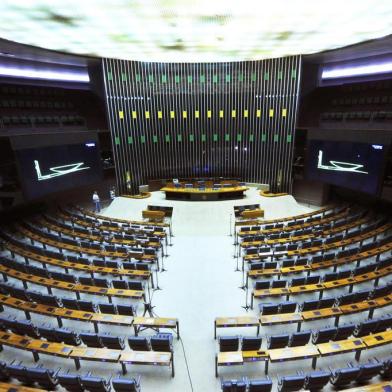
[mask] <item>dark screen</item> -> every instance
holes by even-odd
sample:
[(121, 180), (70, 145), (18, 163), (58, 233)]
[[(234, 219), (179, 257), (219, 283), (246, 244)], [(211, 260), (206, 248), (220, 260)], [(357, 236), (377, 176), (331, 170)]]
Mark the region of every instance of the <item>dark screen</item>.
[(95, 183), (101, 180), (102, 174), (98, 145), (96, 141), (87, 141), (83, 143), (50, 146), (16, 150), (15, 153), (17, 160), (22, 184), (26, 198), (31, 199), (39, 198), (48, 194)]
[(385, 154), (386, 146), (378, 144), (332, 141), (310, 140), (308, 145), (307, 158), (307, 177), (312, 180), (320, 181), (372, 194), (376, 194), (379, 189), (380, 178), (382, 174)]

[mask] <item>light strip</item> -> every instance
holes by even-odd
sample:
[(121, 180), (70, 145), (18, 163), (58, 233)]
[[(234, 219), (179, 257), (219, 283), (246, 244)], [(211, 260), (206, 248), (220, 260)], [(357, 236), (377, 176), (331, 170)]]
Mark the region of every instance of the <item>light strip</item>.
[(59, 71), (37, 69), (27, 68), (22, 68), (6, 67), (0, 65), (0, 76), (15, 77), (38, 79), (51, 80), (60, 81), (77, 82), (88, 83), (90, 80), (89, 76), (87, 72), (81, 72)]
[(371, 64), (367, 65), (347, 67), (343, 68), (327, 69), (323, 69), (322, 75), (322, 79), (329, 79), (340, 78), (369, 75), (387, 73), (392, 72), (392, 61), (387, 63)]

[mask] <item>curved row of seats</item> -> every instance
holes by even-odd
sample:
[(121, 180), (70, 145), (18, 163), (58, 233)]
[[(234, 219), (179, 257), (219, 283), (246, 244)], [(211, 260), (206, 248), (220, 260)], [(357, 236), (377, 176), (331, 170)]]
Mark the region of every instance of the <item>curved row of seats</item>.
[(306, 219), (298, 219), (287, 221), (283, 220), (271, 225), (263, 221), (263, 224), (255, 225), (243, 226), (239, 228), (238, 235), (240, 237), (251, 235), (266, 235), (290, 233), (298, 231), (299, 235), (301, 230), (306, 230), (310, 228), (315, 229), (319, 228), (330, 229), (337, 228), (356, 221), (361, 221), (364, 217), (367, 221), (374, 215), (365, 209), (341, 208), (324, 215), (314, 215)]
[(238, 236), (242, 242), (263, 241), (273, 243), (273, 241), (277, 241), (289, 239), (293, 241), (296, 238), (300, 238), (307, 236), (310, 238), (320, 236), (325, 237), (342, 232), (346, 232), (347, 235), (350, 229), (361, 229), (362, 225), (370, 224), (370, 223), (373, 218), (371, 215), (364, 217), (362, 212), (361, 214), (350, 215), (333, 220), (332, 218), (328, 218), (317, 221), (311, 220), (313, 221), (296, 226), (282, 226), (281, 228), (275, 227), (274, 229), (266, 230), (261, 230), (261, 226), (249, 227), (244, 228), (248, 230), (241, 230), (238, 232)]
[[(0, 315), (0, 329), (4, 331), (9, 331), (22, 336), (27, 336), (36, 339), (44, 339), (49, 342), (59, 343), (63, 343), (67, 345), (76, 346), (83, 344), (88, 347), (99, 348), (105, 348), (117, 350), (126, 350), (125, 339), (119, 336), (114, 336), (108, 333), (76, 332), (68, 328), (56, 328), (44, 325), (37, 326), (30, 320), (20, 320), (13, 318)], [(173, 352), (172, 339), (172, 334), (161, 334), (158, 336), (152, 336), (152, 338), (132, 336), (127, 338), (129, 348), (134, 351), (146, 351), (169, 352)]]
[(155, 260), (157, 257), (157, 252), (155, 248), (127, 247), (123, 245), (119, 246), (109, 245), (103, 245), (99, 243), (93, 243), (74, 240), (45, 232), (31, 226), (18, 226), (18, 231), (21, 233), (33, 243), (36, 241), (45, 245), (49, 245), (57, 248), (61, 252), (65, 250), (76, 252), (81, 254), (85, 254), (104, 257), (128, 258), (132, 257), (133, 258), (145, 260)]
[[(33, 367), (25, 366), (21, 363), (12, 363), (8, 364), (4, 362), (0, 362), (0, 379), (2, 382), (6, 381), (17, 380), (22, 384), (28, 386), (38, 386), (48, 390), (54, 390), (59, 386), (63, 387), (66, 391), (75, 392), (91, 391), (98, 392), (109, 392), (113, 390), (117, 392), (138, 392), (141, 390), (140, 385), (140, 376), (132, 378), (127, 378), (116, 376), (107, 380), (101, 377), (93, 376), (90, 372), (84, 376), (81, 376), (67, 372), (61, 372), (60, 368), (55, 370), (39, 366)], [(18, 388), (14, 384), (12, 388)]]
[(318, 299), (307, 300), (302, 303), (298, 304), (292, 301), (287, 301), (275, 304), (267, 303), (259, 303), (259, 310), (262, 315), (272, 315), (286, 313), (297, 313), (327, 308), (338, 307), (344, 305), (348, 305), (374, 300), (378, 298), (387, 296), (392, 293), (392, 283), (390, 283), (371, 289), (363, 289), (351, 293), (341, 294), (336, 297), (333, 297)]
[(329, 268), (333, 268), (336, 273), (338, 266), (355, 263), (358, 268), (362, 260), (375, 256), (378, 261), (380, 256), (392, 249), (392, 238), (389, 236), (372, 244), (368, 244), (355, 248), (348, 249), (337, 252), (330, 252), (319, 255), (307, 257), (295, 257), (287, 258), (279, 261), (253, 261), (248, 264), (247, 278), (256, 278), (262, 276), (278, 275), (278, 279), (281, 275), (296, 274), (306, 272), (308, 275), (312, 271)]
[(124, 237), (123, 233), (114, 235), (100, 231), (91, 230), (69, 226), (58, 222), (45, 217), (45, 219), (41, 218), (37, 218), (31, 222), (37, 227), (46, 229), (49, 232), (54, 231), (60, 236), (66, 236), (70, 237), (74, 240), (82, 241), (87, 240), (100, 243), (103, 245), (106, 243), (118, 246), (140, 246), (144, 248), (162, 248), (161, 237), (151, 235), (149, 236), (145, 235), (127, 234)]
[(362, 232), (360, 234), (351, 236), (338, 235), (328, 238), (327, 240), (319, 239), (308, 240), (301, 243), (296, 243), (278, 244), (274, 246), (262, 246), (245, 248), (243, 258), (245, 260), (250, 260), (261, 259), (269, 257), (272, 259), (278, 257), (282, 257), (286, 254), (290, 256), (311, 254), (348, 246), (357, 244), (361, 247), (365, 240), (371, 240), (376, 241), (378, 236), (383, 233), (386, 233), (392, 226), (389, 222), (376, 228)]
[[(264, 226), (271, 224), (294, 221), (314, 217), (320, 215), (325, 216), (332, 215), (340, 212), (346, 209), (346, 206), (336, 206), (338, 207), (330, 206), (325, 207), (315, 211), (311, 211), (311, 212), (299, 215), (282, 218), (267, 220), (260, 220), (258, 219), (250, 220), (256, 224), (260, 224)], [(236, 221), (236, 225), (239, 226), (243, 223), (246, 224), (246, 222)], [(250, 221), (247, 218), (246, 221)]]
[[(297, 281), (295, 277), (288, 285), (286, 280), (265, 281), (259, 281), (256, 289), (251, 292), (251, 307), (253, 307), (253, 302), (254, 298), (262, 298), (274, 296), (286, 296), (287, 301), (291, 295), (307, 293), (318, 293), (321, 300), (324, 291), (340, 287), (349, 286), (349, 292), (353, 290), (354, 284), (374, 280), (374, 286), (376, 287), (380, 278), (387, 276), (392, 273), (392, 259), (388, 259), (352, 270), (348, 270), (337, 273), (326, 274), (321, 281), (319, 276), (310, 276), (306, 278), (305, 285), (301, 285), (302, 278), (298, 278), (299, 285), (296, 285)], [(331, 278), (333, 280), (326, 280), (326, 276)]]
[(144, 291), (145, 286), (143, 281), (135, 280), (108, 280), (104, 278), (100, 278), (87, 276), (77, 276), (72, 274), (54, 271), (29, 264), (18, 262), (14, 260), (2, 257), (2, 266), (31, 275), (38, 276), (50, 279), (72, 283), (76, 285), (91, 286), (129, 290), (135, 290)]
[[(70, 274), (65, 274), (69, 280), (58, 280), (48, 277), (50, 273), (46, 269), (33, 266), (30, 266), (28, 273), (25, 268), (27, 265), (11, 261), (10, 267), (6, 266), (4, 260), (0, 265), (0, 272), (3, 276), (4, 280), (7, 281), (9, 276), (22, 282), (26, 290), (28, 288), (27, 282), (38, 285), (45, 286), (49, 294), (52, 294), (52, 288), (74, 292), (77, 298), (80, 299), (80, 293), (84, 293), (103, 296), (107, 296), (110, 302), (112, 301), (112, 297), (118, 297), (140, 299), (146, 299), (144, 291), (140, 290), (133, 290), (120, 288), (97, 286), (87, 286), (80, 283), (73, 283), (73, 278), (69, 278)], [(39, 275), (31, 274), (31, 272), (41, 274)], [(16, 267), (20, 269), (15, 269)], [(142, 282), (137, 282), (138, 284)], [(125, 281), (117, 281), (121, 282)]]
[[(358, 324), (352, 323), (344, 324), (338, 327), (326, 327), (318, 330), (295, 332), (291, 334), (287, 333), (267, 336), (267, 343), (266, 347), (268, 350), (278, 348), (304, 346), (311, 341), (314, 344), (326, 343), (330, 341), (338, 341), (347, 339), (351, 336), (356, 337), (362, 337), (368, 335), (386, 331), (388, 329), (392, 328), (392, 315), (386, 315), (376, 319), (369, 319)], [(239, 347), (243, 351), (255, 351), (260, 350), (262, 343), (262, 337), (241, 337), (224, 336), (219, 338), (219, 352), (239, 351)]]
[[(305, 240), (310, 240), (314, 241), (316, 239), (326, 243), (333, 242), (336, 238), (337, 235), (342, 235), (352, 237), (365, 231), (367, 226), (361, 229), (361, 225), (366, 224), (368, 221), (364, 219), (353, 221), (350, 225), (339, 226), (331, 228), (330, 224), (322, 226), (317, 226), (291, 232), (284, 232), (269, 234), (254, 234), (241, 237), (240, 247), (245, 248), (256, 246), (280, 244), (285, 243), (295, 244), (296, 243), (301, 243)], [(377, 225), (371, 224), (370, 227), (370, 231), (374, 227)], [(355, 229), (351, 232), (349, 232), (350, 229)]]
[[(316, 371), (304, 374), (301, 370), (295, 375), (281, 377), (278, 381), (277, 390), (280, 392), (291, 392), (303, 390), (318, 391), (326, 387), (329, 383), (336, 389), (341, 389), (349, 386), (354, 383), (359, 386), (367, 383), (377, 376), (390, 380), (392, 377), (392, 358), (381, 361), (375, 360), (356, 366), (348, 362), (347, 367), (334, 369)], [(222, 392), (271, 392), (273, 384), (269, 378), (261, 380), (248, 380), (245, 378), (238, 380), (226, 380), (221, 382)], [(389, 390), (384, 388), (388, 388), (392, 384), (389, 382), (383, 382), (375, 384), (376, 390)]]
[(151, 235), (163, 238), (167, 238), (167, 234), (165, 230), (165, 226), (158, 226), (150, 222), (147, 224), (137, 224), (116, 222), (105, 220), (99, 220), (85, 216), (77, 215), (64, 210), (58, 210), (53, 216), (58, 220), (62, 220), (63, 224), (69, 223), (74, 227), (87, 229), (87, 232), (106, 233), (112, 234), (135, 235), (144, 235), (148, 236)]
[[(151, 222), (139, 221), (123, 219), (103, 216), (96, 213), (83, 208), (79, 206), (75, 206), (70, 210), (69, 208), (61, 210), (68, 212), (73, 216), (80, 218), (93, 217), (95, 220), (109, 222), (112, 224), (117, 223), (124, 223), (128, 225), (132, 225), (132, 224), (144, 226), (151, 226)], [(164, 222), (160, 223), (161, 222), (154, 222), (154, 226), (169, 227), (169, 224)]]

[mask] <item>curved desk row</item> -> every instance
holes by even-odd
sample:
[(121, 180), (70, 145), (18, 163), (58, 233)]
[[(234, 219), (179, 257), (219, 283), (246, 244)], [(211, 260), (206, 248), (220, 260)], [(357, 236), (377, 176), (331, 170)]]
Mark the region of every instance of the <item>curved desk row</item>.
[(0, 331), (0, 350), (3, 345), (32, 352), (35, 361), (39, 361), (39, 354), (43, 354), (56, 356), (64, 358), (70, 358), (74, 360), (76, 369), (80, 369), (80, 360), (97, 361), (116, 363), (120, 363), (124, 374), (126, 373), (126, 364), (148, 365), (167, 366), (172, 367), (172, 377), (174, 377), (174, 365), (172, 353), (168, 352), (140, 351), (132, 351), (101, 348), (82, 347), (50, 342), (19, 335), (12, 333)]
[(260, 326), (268, 326), (288, 324), (292, 324), (297, 323), (297, 332), (301, 332), (301, 326), (303, 322), (325, 319), (330, 318), (335, 318), (335, 326), (339, 326), (339, 320), (341, 316), (349, 315), (369, 311), (369, 318), (372, 318), (374, 310), (380, 308), (392, 305), (392, 295), (381, 297), (346, 305), (301, 312), (287, 313), (281, 313), (272, 315), (250, 316), (217, 317), (214, 322), (214, 337), (216, 340), (217, 334), (217, 328), (226, 328), (257, 327), (257, 334), (259, 336)]
[(259, 361), (265, 362), (265, 374), (268, 374), (269, 363), (282, 362), (294, 360), (312, 359), (312, 368), (316, 370), (317, 359), (323, 357), (351, 352), (355, 352), (355, 360), (359, 361), (362, 350), (375, 348), (384, 345), (392, 344), (392, 330), (388, 330), (383, 332), (377, 333), (359, 338), (350, 338), (338, 341), (332, 341), (327, 343), (315, 344), (309, 344), (304, 346), (290, 347), (266, 350), (250, 351), (220, 352), (215, 356), (215, 373), (218, 378), (218, 366), (244, 365), (245, 363)]
[(93, 323), (95, 332), (99, 332), (98, 324), (104, 324), (128, 327), (133, 327), (136, 337), (141, 328), (152, 328), (175, 329), (179, 340), (179, 323), (177, 318), (159, 318), (132, 316), (127, 316), (115, 314), (96, 313), (57, 307), (25, 301), (6, 295), (0, 295), (0, 304), (12, 308), (24, 311), (27, 319), (30, 319), (30, 313), (34, 313), (56, 318), (58, 322), (59, 327), (63, 327), (61, 319), (67, 319), (86, 322)]
[(243, 186), (239, 186), (237, 187), (231, 187), (215, 189), (213, 188), (184, 188), (164, 187), (160, 190), (166, 193), (166, 199), (171, 200), (179, 200), (202, 201), (211, 201), (233, 199), (239, 199), (244, 197), (244, 192), (250, 188)]

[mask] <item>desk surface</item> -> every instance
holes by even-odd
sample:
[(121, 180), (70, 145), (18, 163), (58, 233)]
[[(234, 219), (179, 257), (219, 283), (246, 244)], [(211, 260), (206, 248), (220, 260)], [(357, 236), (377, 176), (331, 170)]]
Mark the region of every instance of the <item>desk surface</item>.
[(344, 392), (388, 392), (392, 390), (392, 381), (388, 381), (384, 382), (372, 384), (361, 386), (357, 386), (353, 388), (345, 389), (344, 388)]
[(257, 317), (251, 316), (239, 316), (235, 317), (218, 317), (215, 319), (215, 323), (217, 327), (239, 327), (254, 326), (258, 326), (259, 324), (259, 320)]
[(164, 187), (160, 190), (166, 192), (179, 193), (179, 194), (188, 193), (207, 194), (216, 193), (240, 192), (246, 192), (249, 188), (245, 186), (238, 186), (236, 187), (226, 187), (217, 189), (209, 188), (200, 189), (196, 187), (194, 188), (184, 188)]
[(172, 357), (172, 354), (168, 352), (140, 351), (131, 351), (127, 352), (122, 352), (119, 359), (120, 362), (125, 363), (134, 364), (151, 365), (170, 366)]
[(28, 387), (21, 385), (17, 385), (9, 383), (4, 382), (0, 382), (0, 391), (3, 392), (44, 392), (47, 390), (32, 387)]
[(268, 352), (271, 362), (279, 361), (283, 361), (312, 358), (319, 356), (319, 352), (316, 346), (312, 345), (307, 345), (305, 346), (295, 347), (291, 347), (276, 349), (272, 349), (268, 350)]
[(336, 354), (340, 354), (353, 351), (360, 349), (366, 348), (365, 343), (359, 338), (352, 339), (348, 339), (340, 341), (332, 341), (327, 343), (317, 344), (317, 348), (322, 356), (326, 356)]

